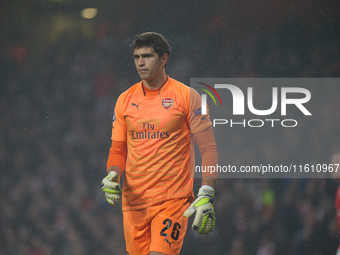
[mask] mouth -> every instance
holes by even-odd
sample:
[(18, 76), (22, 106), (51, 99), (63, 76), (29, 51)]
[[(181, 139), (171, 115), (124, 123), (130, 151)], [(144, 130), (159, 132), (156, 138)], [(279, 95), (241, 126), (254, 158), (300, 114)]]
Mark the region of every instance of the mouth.
[(141, 69), (140, 68), (139, 73), (144, 73), (148, 71), (147, 69)]

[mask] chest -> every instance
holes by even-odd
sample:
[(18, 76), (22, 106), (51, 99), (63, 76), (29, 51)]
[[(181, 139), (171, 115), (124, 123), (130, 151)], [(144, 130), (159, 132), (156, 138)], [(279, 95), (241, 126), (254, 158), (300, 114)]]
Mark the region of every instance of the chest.
[(153, 97), (131, 97), (128, 101), (124, 112), (124, 116), (127, 126), (127, 131), (131, 133), (132, 132), (153, 132), (148, 135), (155, 135), (160, 138), (168, 135), (170, 130), (182, 127), (186, 125), (188, 117), (183, 102), (180, 98), (173, 95), (161, 95)]

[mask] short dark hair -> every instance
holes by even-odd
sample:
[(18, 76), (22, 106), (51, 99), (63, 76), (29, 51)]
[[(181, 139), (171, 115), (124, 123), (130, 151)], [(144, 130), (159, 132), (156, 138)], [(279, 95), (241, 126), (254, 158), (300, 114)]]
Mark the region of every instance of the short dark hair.
[(170, 56), (171, 48), (168, 42), (164, 36), (158, 33), (154, 32), (146, 32), (135, 36), (135, 39), (132, 44), (133, 49), (145, 47), (149, 47), (153, 48), (155, 52), (160, 56), (158, 57), (162, 57), (164, 53), (166, 53)]

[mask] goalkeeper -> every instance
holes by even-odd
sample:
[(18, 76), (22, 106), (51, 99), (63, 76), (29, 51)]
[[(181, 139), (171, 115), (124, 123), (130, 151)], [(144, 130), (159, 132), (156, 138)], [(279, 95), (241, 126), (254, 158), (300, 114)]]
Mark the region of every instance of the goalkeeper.
[[(205, 172), (202, 177), (202, 186), (199, 190), (197, 198), (193, 195), (194, 145), (195, 139), (201, 153), (203, 166), (215, 166), (218, 162), (218, 154), (211, 122), (208, 115), (201, 115), (201, 97), (197, 92), (176, 80), (166, 75), (165, 68), (170, 52), (170, 46), (165, 38), (158, 33), (148, 32), (136, 36), (133, 45), (135, 65), (142, 81), (134, 85), (119, 96), (115, 107), (112, 126), (112, 142), (107, 163), (107, 175), (102, 182), (102, 189), (109, 204), (113, 205), (122, 195), (123, 224), (126, 248), (129, 255), (144, 255), (179, 254), (182, 246), (188, 223), (188, 218), (195, 213), (192, 228), (200, 234), (206, 234), (213, 231), (215, 223), (214, 200), (214, 187), (217, 175)], [(120, 185), (120, 179), (124, 172), (123, 191)]]

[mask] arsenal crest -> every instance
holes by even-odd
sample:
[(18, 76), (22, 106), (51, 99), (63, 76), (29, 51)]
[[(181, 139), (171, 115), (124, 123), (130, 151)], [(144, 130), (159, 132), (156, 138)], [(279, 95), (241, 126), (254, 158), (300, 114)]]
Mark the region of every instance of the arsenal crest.
[(171, 98), (165, 98), (162, 100), (162, 104), (163, 108), (165, 108), (167, 110), (171, 108), (173, 104), (173, 99)]

